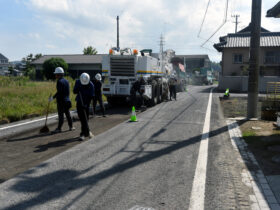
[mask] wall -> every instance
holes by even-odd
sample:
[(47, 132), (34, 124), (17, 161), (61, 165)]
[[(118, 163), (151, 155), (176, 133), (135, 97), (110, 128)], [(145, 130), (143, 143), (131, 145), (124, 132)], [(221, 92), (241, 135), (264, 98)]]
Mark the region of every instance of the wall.
[[(241, 75), (241, 67), (245, 65), (249, 62), (249, 49), (247, 48), (225, 48), (223, 51), (223, 61), (222, 69), (223, 67), (222, 73), (223, 71), (223, 76), (231, 76), (234, 74), (239, 75), (237, 76)], [(234, 64), (233, 59), (233, 54), (242, 54), (243, 56), (243, 63), (239, 64)]]
[[(218, 90), (221, 91), (225, 91), (227, 87), (228, 88), (229, 88), (231, 92), (247, 92), (248, 88), (248, 77), (246, 76), (224, 76), (220, 75), (219, 77), (219, 81)], [(265, 93), (266, 91), (266, 86), (267, 82), (280, 82), (280, 77), (274, 76), (265, 76), (259, 78), (259, 90), (260, 92)]]
[[(222, 75), (225, 76), (243, 76), (242, 71), (242, 66), (248, 66), (249, 64), (249, 48), (226, 48), (223, 50), (222, 71)], [(260, 51), (260, 58), (259, 62), (260, 68), (262, 72), (260, 73), (264, 76), (280, 76), (280, 69), (279, 64), (265, 64), (265, 53), (268, 51), (280, 51), (280, 47), (267, 47), (265, 48), (261, 48)], [(233, 54), (242, 54), (243, 56), (243, 63), (241, 64), (234, 64), (233, 61)]]

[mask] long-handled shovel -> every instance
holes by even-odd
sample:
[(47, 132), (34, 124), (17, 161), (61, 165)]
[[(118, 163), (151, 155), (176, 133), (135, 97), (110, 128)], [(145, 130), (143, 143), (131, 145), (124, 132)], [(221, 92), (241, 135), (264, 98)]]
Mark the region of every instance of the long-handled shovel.
[[(47, 125), (47, 120), (49, 111), (50, 101), (48, 101), (47, 110), (45, 122), (44, 128), (43, 126), (40, 130), (40, 133), (48, 133), (50, 131)], [(51, 98), (51, 93), (50, 96)]]

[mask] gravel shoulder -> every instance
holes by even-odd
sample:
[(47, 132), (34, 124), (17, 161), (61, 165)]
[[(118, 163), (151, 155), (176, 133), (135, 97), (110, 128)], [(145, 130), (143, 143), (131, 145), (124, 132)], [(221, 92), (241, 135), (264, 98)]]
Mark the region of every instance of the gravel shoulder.
[[(260, 120), (251, 121), (245, 120), (239, 120), (238, 123), (242, 132), (243, 137), (246, 142), (256, 158), (259, 164), (265, 175), (280, 175), (280, 166), (279, 162), (274, 161), (280, 154), (280, 131), (274, 125), (275, 121), (266, 121), (260, 119), (261, 113), (261, 101), (258, 104), (258, 115)], [(231, 97), (230, 99), (224, 100), (220, 100), (224, 115), (225, 118), (245, 118), (247, 111), (247, 98)]]

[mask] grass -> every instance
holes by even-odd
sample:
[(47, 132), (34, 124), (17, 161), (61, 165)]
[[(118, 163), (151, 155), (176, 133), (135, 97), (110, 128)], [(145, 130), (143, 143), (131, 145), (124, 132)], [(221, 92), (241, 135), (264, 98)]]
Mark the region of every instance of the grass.
[[(48, 98), (51, 93), (53, 96), (56, 91), (56, 82), (52, 81), (37, 82), (31, 81), (25, 77), (6, 77), (0, 76), (0, 122), (11, 122), (20, 120), (25, 119), (36, 116), (45, 115), (48, 102)], [(56, 103), (51, 101), (50, 106), (50, 113), (56, 112)], [(74, 94), (71, 92), (70, 97), (73, 105), (72, 109), (75, 105)], [(72, 89), (75, 81), (70, 78), (66, 78), (70, 81), (71, 88)]]

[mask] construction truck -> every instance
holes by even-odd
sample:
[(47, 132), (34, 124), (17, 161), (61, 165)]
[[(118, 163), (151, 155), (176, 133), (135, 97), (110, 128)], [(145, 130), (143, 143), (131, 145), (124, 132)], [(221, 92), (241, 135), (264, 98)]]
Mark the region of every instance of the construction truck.
[(129, 48), (119, 50), (118, 48), (113, 48), (109, 50), (109, 54), (103, 56), (102, 63), (102, 75), (104, 79), (103, 86), (103, 93), (107, 98), (108, 103), (112, 105), (116, 105), (120, 102), (124, 102), (128, 103), (130, 99), (130, 91), (132, 86), (134, 82), (142, 77), (145, 81), (144, 85), (141, 85), (141, 91), (143, 95), (145, 105), (152, 106), (159, 103), (163, 100), (168, 98), (168, 84), (165, 70), (161, 61), (162, 59), (157, 58), (152, 56), (152, 50), (148, 49), (140, 51), (134, 50), (133, 51)]
[(200, 69), (196, 69), (193, 71), (192, 78), (192, 84), (197, 85), (212, 85), (213, 83), (213, 74), (211, 69), (207, 68), (198, 68)]

